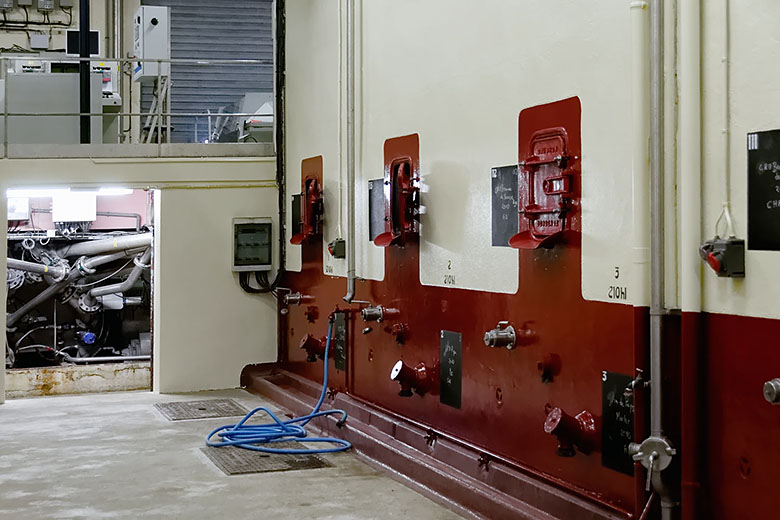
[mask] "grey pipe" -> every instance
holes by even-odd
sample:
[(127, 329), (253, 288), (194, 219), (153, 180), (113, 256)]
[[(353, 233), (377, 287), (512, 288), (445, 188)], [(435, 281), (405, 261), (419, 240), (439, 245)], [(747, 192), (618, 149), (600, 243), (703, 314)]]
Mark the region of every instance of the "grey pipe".
[(137, 249), (151, 246), (153, 241), (153, 233), (148, 233), (129, 235), (122, 235), (112, 238), (82, 242), (61, 248), (57, 253), (60, 257), (69, 257), (100, 254), (120, 250)]
[(55, 279), (59, 279), (63, 278), (67, 275), (68, 271), (64, 266), (48, 266), (33, 262), (29, 262), (12, 258), (7, 258), (7, 269), (13, 269), (45, 275), (50, 275)]
[(98, 256), (88, 259), (80, 260), (74, 267), (69, 274), (64, 280), (54, 283), (26, 303), (12, 314), (8, 315), (6, 324), (9, 329), (31, 310), (60, 292), (66, 288), (72, 282), (97, 267), (127, 257), (127, 251), (122, 251), (108, 255)]
[(94, 288), (88, 293), (91, 298), (96, 298), (105, 295), (119, 293), (123, 293), (130, 289), (138, 280), (142, 273), (142, 271), (148, 268), (152, 252), (150, 247), (139, 258), (133, 270), (126, 280), (121, 283), (98, 287)]
[(346, 26), (347, 40), (346, 44), (347, 80), (347, 118), (346, 122), (347, 134), (347, 197), (346, 201), (347, 209), (347, 235), (346, 239), (347, 267), (347, 292), (343, 299), (349, 304), (355, 298), (356, 271), (356, 263), (355, 244), (356, 240), (355, 215), (355, 130), (354, 122), (355, 116), (355, 89), (354, 85), (355, 67), (354, 61), (355, 57), (355, 33), (354, 10), (354, 0), (346, 0)]
[[(116, 217), (125, 218), (133, 218), (136, 222), (135, 227), (136, 231), (140, 231), (142, 218), (140, 214), (136, 213), (123, 212), (101, 211), (97, 211), (96, 216)], [(51, 214), (53, 210), (42, 208), (33, 208), (29, 211), (32, 213), (36, 213)]]
[(148, 361), (152, 358), (150, 355), (128, 356), (115, 356), (93, 357), (85, 358), (77, 357), (73, 357), (65, 353), (60, 352), (60, 356), (62, 356), (64, 361), (72, 363), (104, 363), (117, 362), (140, 361)]

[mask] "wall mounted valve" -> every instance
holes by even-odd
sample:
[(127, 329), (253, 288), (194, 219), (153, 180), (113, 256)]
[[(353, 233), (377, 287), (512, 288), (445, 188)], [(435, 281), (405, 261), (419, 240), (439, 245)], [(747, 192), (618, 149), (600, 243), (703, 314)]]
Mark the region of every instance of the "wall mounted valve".
[(537, 363), (537, 368), (540, 374), (542, 383), (552, 383), (555, 377), (559, 375), (562, 367), (561, 357), (556, 354), (546, 354), (542, 360)]
[(407, 366), (401, 359), (392, 367), (390, 379), (397, 382), (402, 386), (398, 396), (407, 397), (411, 397), (413, 391), (422, 396), (432, 388), (434, 375), (432, 370), (428, 369), (425, 364), (421, 362), (414, 367)]
[(384, 199), (384, 231), (374, 238), (374, 245), (381, 247), (387, 247), (393, 245), (403, 246), (407, 242), (416, 237), (419, 230), (419, 216), (420, 212), (419, 195), (419, 138), (417, 134), (390, 139), (385, 142)]
[(745, 241), (736, 237), (722, 238), (715, 236), (714, 238), (705, 242), (700, 246), (699, 253), (701, 257), (714, 272), (720, 277), (744, 278), (745, 274)]
[(283, 301), (286, 306), (297, 305), (312, 303), (314, 301), (314, 297), (310, 295), (304, 295), (299, 292), (284, 294)]
[(324, 359), (325, 349), (327, 341), (325, 337), (317, 338), (307, 333), (300, 342), (300, 348), (306, 351), (307, 355), (307, 362), (315, 362), (319, 359)]
[(548, 405), (546, 409), (547, 415), (544, 425), (545, 433), (557, 436), (558, 442), (557, 455), (565, 457), (575, 456), (575, 448), (586, 454), (597, 449), (599, 445), (596, 419), (587, 411), (583, 411), (573, 417), (569, 415), (560, 408)]
[(361, 310), (361, 318), (366, 322), (376, 322), (380, 323), (385, 320), (389, 319), (398, 315), (399, 313), (398, 309), (386, 308), (380, 305), (375, 307), (366, 307)]
[(486, 332), (484, 336), (484, 342), (487, 347), (505, 347), (510, 350), (515, 348), (517, 341), (517, 336), (514, 328), (510, 325), (509, 321), (500, 321), (495, 329)]

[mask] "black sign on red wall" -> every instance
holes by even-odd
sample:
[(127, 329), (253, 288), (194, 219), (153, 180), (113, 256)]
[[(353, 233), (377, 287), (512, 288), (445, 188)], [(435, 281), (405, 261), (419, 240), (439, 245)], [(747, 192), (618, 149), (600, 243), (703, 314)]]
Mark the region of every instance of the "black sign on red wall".
[(767, 131), (751, 133), (747, 135), (748, 161), (748, 250), (780, 251), (780, 130)]

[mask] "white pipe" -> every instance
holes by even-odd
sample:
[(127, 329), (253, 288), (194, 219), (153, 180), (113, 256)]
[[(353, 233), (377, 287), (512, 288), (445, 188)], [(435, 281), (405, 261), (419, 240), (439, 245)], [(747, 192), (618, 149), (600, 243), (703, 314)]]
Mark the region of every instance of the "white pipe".
[(635, 306), (649, 306), (649, 228), (650, 224), (649, 209), (649, 71), (648, 63), (649, 47), (649, 32), (648, 5), (646, 1), (634, 1), (630, 3), (632, 34), (632, 112), (633, 117), (632, 162), (633, 238), (634, 295), (632, 299)]
[(678, 148), (680, 156), (678, 185), (679, 207), (679, 274), (682, 311), (698, 313), (701, 309), (701, 293), (702, 262), (699, 257), (698, 248), (702, 241), (701, 230), (702, 215), (701, 210), (701, 82), (700, 67), (701, 53), (700, 0), (687, 0), (679, 4), (679, 68), (678, 72), (679, 96), (679, 134)]
[(723, 84), (722, 107), (722, 146), (723, 154), (722, 163), (724, 183), (723, 211), (727, 221), (728, 228), (726, 236), (733, 236), (735, 233), (730, 215), (730, 193), (731, 189), (730, 162), (730, 52), (730, 0), (723, 0), (723, 20), (722, 31), (723, 51), (721, 59), (722, 63)]
[(356, 263), (355, 245), (356, 239), (355, 214), (355, 109), (355, 90), (354, 86), (355, 68), (354, 64), (355, 54), (355, 33), (354, 10), (354, 0), (346, 0), (346, 27), (347, 97), (347, 112), (346, 116), (347, 138), (347, 232), (346, 240), (347, 273), (347, 292), (343, 300), (350, 303), (355, 297)]

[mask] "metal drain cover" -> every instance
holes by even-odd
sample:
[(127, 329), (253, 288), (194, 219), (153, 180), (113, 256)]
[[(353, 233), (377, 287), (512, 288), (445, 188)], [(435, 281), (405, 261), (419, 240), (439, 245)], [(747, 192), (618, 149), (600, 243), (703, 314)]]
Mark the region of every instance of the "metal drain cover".
[[(289, 471), (295, 470), (316, 469), (331, 467), (333, 465), (314, 454), (274, 454), (264, 453), (230, 446), (228, 447), (205, 447), (200, 450), (221, 470), (227, 475), (235, 475), (255, 473)], [(289, 442), (275, 443), (273, 448), (285, 448), (303, 449), (307, 447), (299, 442), (291, 441)]]
[(248, 410), (231, 399), (211, 399), (211, 400), (158, 403), (154, 405), (167, 419), (171, 421), (213, 418), (243, 416), (247, 414)]

